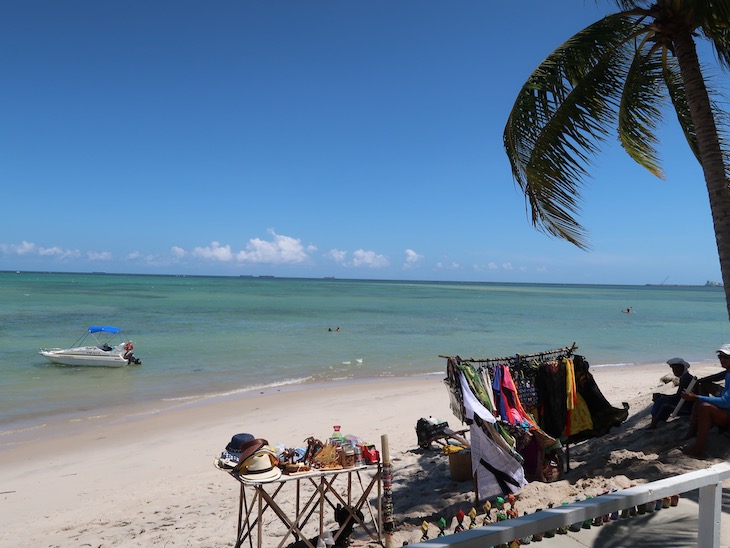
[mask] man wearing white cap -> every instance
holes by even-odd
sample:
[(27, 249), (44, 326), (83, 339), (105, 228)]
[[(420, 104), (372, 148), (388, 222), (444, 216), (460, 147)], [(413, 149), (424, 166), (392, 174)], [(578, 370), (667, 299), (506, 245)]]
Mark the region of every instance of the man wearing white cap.
[[(681, 358), (671, 358), (666, 363), (670, 366), (675, 377), (679, 378), (679, 383), (678, 388), (675, 394), (664, 394), (656, 393), (653, 397), (653, 403), (651, 413), (652, 418), (649, 429), (655, 429), (660, 421), (666, 421), (681, 399), (682, 392), (687, 389), (693, 377), (689, 372), (690, 363)], [(684, 405), (680, 408), (680, 414), (687, 416), (691, 413), (692, 404)]]
[[(686, 401), (694, 402), (690, 422), (690, 429), (687, 435), (686, 440), (696, 436), (694, 447), (683, 450), (687, 454), (694, 457), (702, 456), (709, 431), (714, 425), (724, 429), (730, 427), (730, 344), (725, 344), (716, 351), (721, 365), (724, 369), (725, 386), (720, 396), (703, 396), (684, 391), (681, 396)], [(716, 380), (717, 374), (704, 379), (707, 380)]]

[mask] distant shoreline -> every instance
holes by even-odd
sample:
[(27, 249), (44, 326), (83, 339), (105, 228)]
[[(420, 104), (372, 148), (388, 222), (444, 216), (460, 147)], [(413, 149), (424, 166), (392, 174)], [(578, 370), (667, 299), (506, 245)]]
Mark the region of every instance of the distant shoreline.
[(512, 285), (516, 286), (603, 287), (653, 287), (670, 288), (674, 287), (683, 288), (717, 288), (724, 289), (723, 283), (707, 281), (703, 284), (637, 284), (603, 283), (551, 282), (523, 282), (489, 281), (441, 280), (427, 280), (376, 278), (346, 278), (331, 276), (309, 277), (241, 274), (222, 275), (214, 274), (177, 274), (143, 273), (61, 271), (9, 270), (0, 270), (0, 275), (5, 274), (75, 275), (90, 276), (123, 277), (121, 276), (137, 277), (186, 278), (243, 279), (248, 281), (253, 280), (302, 281), (345, 282), (403, 283), (412, 284), (448, 284), (471, 285)]

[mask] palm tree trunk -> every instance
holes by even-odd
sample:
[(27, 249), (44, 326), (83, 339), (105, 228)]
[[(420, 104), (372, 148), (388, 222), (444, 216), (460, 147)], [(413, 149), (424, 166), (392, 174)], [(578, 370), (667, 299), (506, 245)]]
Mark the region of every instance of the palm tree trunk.
[(689, 32), (679, 32), (674, 37), (674, 43), (692, 120), (695, 127), (701, 164), (706, 182), (715, 233), (722, 278), (725, 290), (727, 311), (730, 320), (730, 192), (716, 125), (693, 39)]

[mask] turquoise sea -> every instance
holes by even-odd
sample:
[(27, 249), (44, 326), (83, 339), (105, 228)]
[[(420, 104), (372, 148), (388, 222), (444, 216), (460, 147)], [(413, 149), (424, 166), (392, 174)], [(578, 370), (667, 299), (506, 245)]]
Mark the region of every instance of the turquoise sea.
[[(570, 285), (212, 277), (0, 272), (0, 437), (58, 417), (92, 416), (114, 406), (140, 402), (177, 401), (242, 392), (259, 391), (290, 384), (323, 383), (384, 376), (441, 375), (446, 365), (442, 355), (487, 358), (552, 350), (576, 343), (593, 367), (662, 362), (677, 355), (691, 362), (715, 362), (714, 349), (730, 340), (730, 329), (722, 287)], [(122, 327), (135, 344), (135, 353), (144, 363), (119, 369), (53, 366), (36, 353), (40, 347), (70, 346), (91, 324)], [(621, 312), (631, 306), (632, 314)]]

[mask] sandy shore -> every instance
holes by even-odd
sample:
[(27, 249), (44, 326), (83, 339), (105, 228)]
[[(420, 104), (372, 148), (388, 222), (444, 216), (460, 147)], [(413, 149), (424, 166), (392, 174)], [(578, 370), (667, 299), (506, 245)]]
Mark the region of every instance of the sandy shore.
[[(345, 434), (353, 434), (378, 445), (383, 434), (388, 436), (394, 471), (394, 497), (397, 525), (393, 546), (418, 541), (422, 521), (432, 522), (433, 537), (439, 517), (444, 516), (451, 522), (458, 508), (468, 512), (472, 505), (471, 483), (451, 481), (447, 457), (435, 447), (419, 449), (414, 425), (420, 417), (434, 416), (448, 421), (453, 429), (461, 426), (451, 413), (447, 391), (440, 376), (411, 379), (393, 379), (285, 390), (274, 390), (233, 398), (212, 399), (161, 409), (141, 408), (125, 409), (81, 423), (68, 422), (0, 440), (0, 546), (66, 547), (71, 546), (233, 546), (236, 534), (238, 483), (229, 475), (214, 468), (212, 462), (235, 433), (248, 432), (267, 439), (273, 445), (300, 446), (306, 437), (328, 438), (337, 423)], [(703, 461), (682, 455), (680, 441), (688, 426), (685, 418), (663, 425), (655, 431), (647, 431), (652, 391), (672, 392), (675, 387), (659, 382), (669, 369), (664, 363), (650, 366), (591, 368), (599, 387), (613, 406), (630, 403), (630, 419), (607, 435), (570, 447), (571, 470), (560, 482), (528, 484), (517, 497), (520, 512), (596, 495), (610, 488), (621, 488), (708, 466), (730, 457), (728, 438), (713, 432)], [(271, 516), (264, 521), (269, 536), (263, 546), (276, 546), (283, 527)], [(693, 374), (700, 376), (720, 371), (719, 364), (693, 367)], [(368, 545), (357, 527), (354, 546)]]

